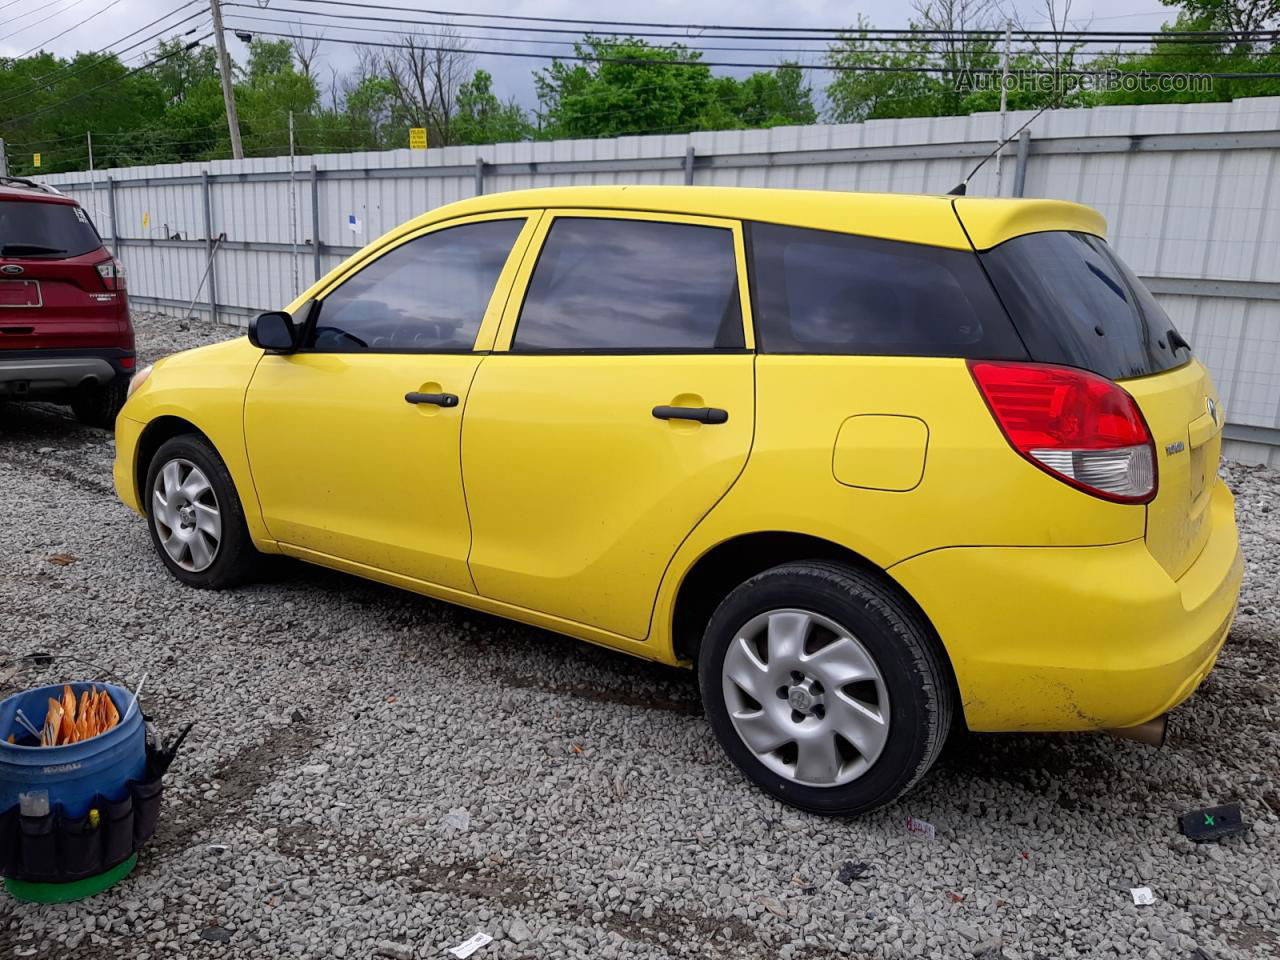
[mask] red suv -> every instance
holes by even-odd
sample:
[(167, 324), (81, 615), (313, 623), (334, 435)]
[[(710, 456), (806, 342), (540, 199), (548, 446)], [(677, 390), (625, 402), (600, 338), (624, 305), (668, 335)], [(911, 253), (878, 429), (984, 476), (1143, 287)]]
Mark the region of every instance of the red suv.
[(129, 315), (123, 267), (106, 248), (89, 217), (75, 200), (34, 181), (0, 176), (0, 400), (40, 399), (69, 404), (79, 420), (94, 426), (110, 427), (123, 402), (136, 365), (134, 334)]

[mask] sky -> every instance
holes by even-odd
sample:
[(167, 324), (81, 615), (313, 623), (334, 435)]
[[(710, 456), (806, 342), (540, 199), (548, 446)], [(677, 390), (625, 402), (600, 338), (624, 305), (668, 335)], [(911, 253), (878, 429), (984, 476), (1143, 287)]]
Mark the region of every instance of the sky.
[[(363, 0), (399, 6), (550, 17), (577, 17), (636, 21), (802, 27), (837, 27), (851, 25), (860, 14), (880, 28), (906, 27), (912, 5), (902, 0), (652, 0), (642, 4), (575, 0), (475, 0), (474, 5), (457, 0)], [(66, 57), (78, 51), (98, 51), (109, 45), (121, 48), (160, 29), (160, 24), (119, 45), (113, 42), (182, 5), (185, 0), (0, 0), (0, 56), (11, 57), (42, 48)], [(355, 21), (291, 14), (279, 8), (306, 9), (342, 15), (360, 2), (345, 7), (316, 3), (312, 0), (222, 0), (239, 6), (223, 6), (227, 25), (275, 31), (281, 28), (247, 18), (266, 17), (317, 23), (325, 19), (331, 26), (302, 28), (306, 33), (353, 36)], [(1157, 0), (1072, 0), (1069, 16), (1073, 27), (1114, 30), (1155, 30), (1173, 14)], [(514, 97), (526, 109), (537, 105), (531, 74), (550, 61), (476, 54), (474, 64), (494, 74), (496, 91), (502, 99)], [(549, 46), (530, 40), (567, 39), (564, 35), (506, 32), (509, 40), (470, 39), (472, 49), (515, 50), (569, 53), (570, 46)], [(348, 42), (322, 43), (318, 68), (324, 87), (333, 71), (344, 73), (353, 65), (355, 56)], [(704, 59), (772, 63), (788, 57), (811, 63), (820, 59), (814, 55), (705, 50)], [(998, 0), (1006, 11), (1016, 10), (1028, 27), (1047, 26), (1044, 0)], [(358, 35), (373, 41), (395, 38), (396, 26), (365, 21), (357, 25), (375, 29)], [(691, 46), (751, 46), (736, 39), (700, 39), (692, 34), (682, 41)], [(177, 29), (177, 33), (198, 26), (198, 36), (208, 32), (208, 17), (203, 15)], [(229, 37), (231, 56), (243, 63), (247, 47), (239, 39)], [(205, 8), (207, 0), (195, 0), (192, 6), (163, 23), (171, 23)], [(767, 46), (819, 48), (820, 44), (784, 43), (772, 39)], [(138, 63), (147, 48), (140, 47), (126, 54), (127, 62)], [(815, 72), (811, 81), (816, 90), (825, 86), (827, 74)], [(411, 16), (391, 11), (367, 10), (368, 14), (389, 17)], [(455, 29), (465, 33), (464, 18), (456, 17)], [(741, 75), (750, 70), (726, 69), (716, 71)]]

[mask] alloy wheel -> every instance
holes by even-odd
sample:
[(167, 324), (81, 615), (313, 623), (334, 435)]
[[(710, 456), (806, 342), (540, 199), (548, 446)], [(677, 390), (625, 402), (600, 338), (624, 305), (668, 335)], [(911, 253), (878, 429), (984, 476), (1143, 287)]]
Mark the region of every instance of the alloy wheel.
[(183, 569), (196, 574), (208, 569), (216, 559), (222, 536), (222, 519), (219, 506), (210, 481), (197, 465), (186, 459), (177, 458), (167, 461), (157, 474), (153, 485), (151, 518), (162, 546), (173, 562)]
[(890, 726), (889, 698), (884, 679), (872, 656), (852, 632), (826, 616), (804, 609), (774, 609), (750, 618), (736, 633), (723, 659), (722, 674), (724, 699), (735, 731), (754, 756), (773, 772), (801, 785), (823, 787), (847, 784), (867, 772), (884, 749)]

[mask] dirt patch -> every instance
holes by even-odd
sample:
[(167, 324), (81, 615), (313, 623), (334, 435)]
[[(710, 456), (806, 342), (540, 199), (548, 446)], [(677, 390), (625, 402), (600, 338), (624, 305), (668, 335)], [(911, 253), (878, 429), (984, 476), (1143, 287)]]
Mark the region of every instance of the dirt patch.
[(275, 779), (279, 772), (307, 756), (322, 737), (322, 732), (310, 725), (295, 724), (274, 731), (268, 740), (245, 747), (219, 765), (208, 779), (221, 783), (215, 797), (208, 799), (201, 795), (184, 804), (168, 816), (162, 816), (152, 845), (159, 859), (182, 848), (191, 831), (215, 826), (243, 812), (256, 792)]

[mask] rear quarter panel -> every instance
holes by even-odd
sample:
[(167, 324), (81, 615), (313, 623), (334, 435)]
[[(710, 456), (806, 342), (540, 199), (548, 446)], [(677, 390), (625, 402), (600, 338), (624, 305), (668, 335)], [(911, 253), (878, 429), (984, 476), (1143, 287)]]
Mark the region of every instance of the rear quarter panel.
[[(851, 357), (761, 355), (757, 357), (757, 421), (753, 449), (741, 478), (687, 539), (672, 562), (656, 603), (657, 644), (669, 650), (673, 602), (684, 574), (709, 549), (736, 536), (763, 530), (808, 534), (844, 546), (884, 570), (914, 555), (957, 545), (1066, 546), (1110, 544), (1138, 540), (1144, 536), (1145, 512), (1143, 506), (1117, 504), (1086, 496), (1038, 470), (1012, 451), (984, 404), (963, 360), (940, 358)], [(836, 439), (847, 418), (871, 414), (916, 417), (928, 427), (923, 476), (908, 490), (867, 489), (838, 482), (832, 468)], [(973, 604), (972, 595), (950, 595), (942, 588), (943, 603)], [(844, 464), (858, 454), (843, 449)]]

